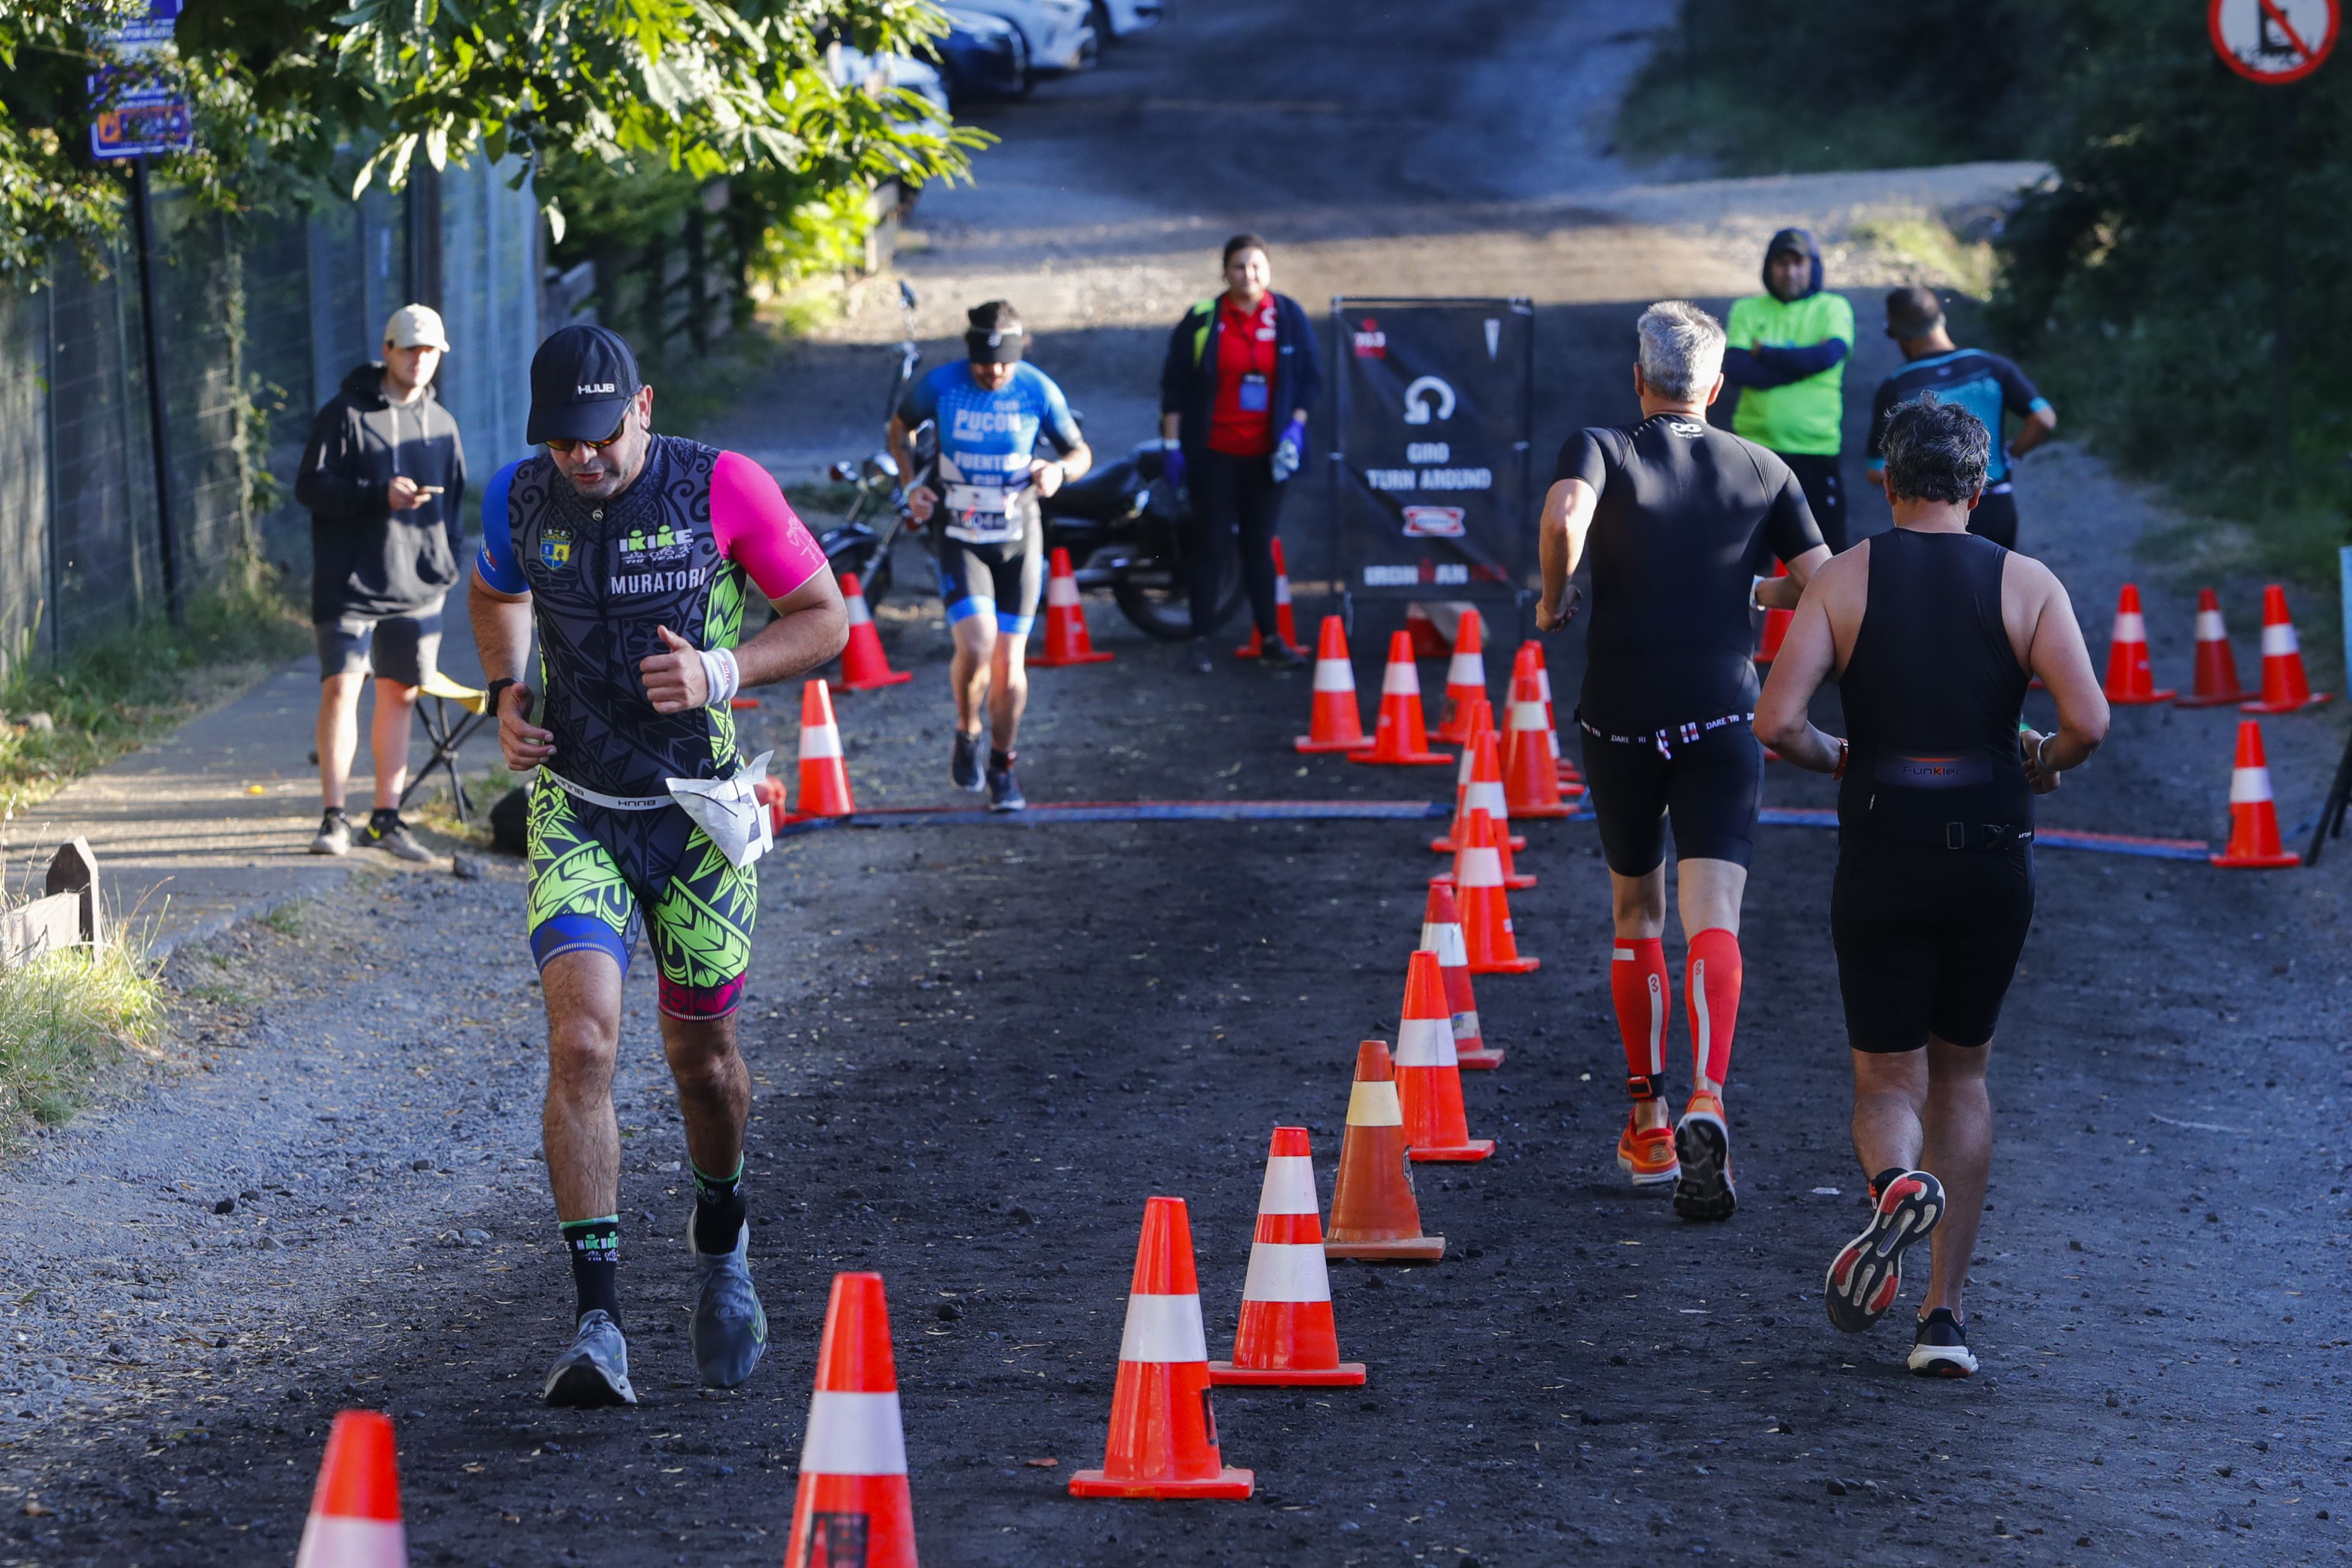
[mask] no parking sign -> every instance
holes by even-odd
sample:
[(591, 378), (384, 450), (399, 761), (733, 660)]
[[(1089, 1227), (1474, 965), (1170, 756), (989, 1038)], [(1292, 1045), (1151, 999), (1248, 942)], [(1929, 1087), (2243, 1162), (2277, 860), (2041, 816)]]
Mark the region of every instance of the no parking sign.
[(2310, 75), (2325, 61), (2336, 42), (2340, 21), (2338, 0), (2210, 0), (2209, 30), (2214, 47), (2225, 63), (2242, 76), (2262, 84), (2286, 84)]

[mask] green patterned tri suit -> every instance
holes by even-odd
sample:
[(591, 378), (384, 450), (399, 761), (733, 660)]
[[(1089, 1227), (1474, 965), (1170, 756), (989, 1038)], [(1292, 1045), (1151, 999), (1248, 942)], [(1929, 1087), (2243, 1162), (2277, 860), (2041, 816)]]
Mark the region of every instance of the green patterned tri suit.
[(755, 866), (734, 867), (679, 806), (630, 810), (594, 803), (566, 789), (646, 803), (668, 798), (667, 779), (730, 778), (740, 768), (732, 717), (723, 706), (658, 714), (646, 695), (639, 662), (667, 651), (656, 630), (665, 627), (699, 649), (731, 647), (740, 640), (748, 591), (781, 601), (826, 566), (822, 553), (766, 471), (748, 458), (676, 437), (654, 436), (643, 472), (621, 495), (603, 501), (582, 498), (543, 454), (501, 468), (486, 490), (480, 576), (500, 593), (530, 593), (540, 655), (541, 725), (553, 735), (554, 757), (534, 787), (529, 820), (529, 926), (537, 964), (582, 949), (608, 952), (624, 969), (641, 929), (659, 966), (659, 1007), (679, 1018), (720, 1018), (739, 1005), (758, 904)]

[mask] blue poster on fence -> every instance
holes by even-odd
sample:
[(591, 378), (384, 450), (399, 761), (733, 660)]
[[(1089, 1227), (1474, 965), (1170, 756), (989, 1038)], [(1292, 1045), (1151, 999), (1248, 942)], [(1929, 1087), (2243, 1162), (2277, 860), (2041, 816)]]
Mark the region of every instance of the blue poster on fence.
[(147, 16), (121, 27), (96, 30), (91, 43), (109, 56), (112, 63), (86, 78), (91, 110), (90, 139), (92, 156), (100, 160), (142, 157), (189, 150), (194, 140), (190, 108), (174, 78), (173, 39), (182, 0), (148, 0)]

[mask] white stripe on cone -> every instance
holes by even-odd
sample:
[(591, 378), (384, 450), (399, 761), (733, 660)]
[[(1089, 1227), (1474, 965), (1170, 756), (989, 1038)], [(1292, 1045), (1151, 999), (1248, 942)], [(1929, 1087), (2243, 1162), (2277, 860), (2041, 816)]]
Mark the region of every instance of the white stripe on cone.
[(1498, 829), (1507, 821), (1507, 803), (1503, 784), (1494, 780), (1470, 782), (1463, 809), (1465, 813), (1483, 809), (1487, 811)]
[(1253, 1244), (1242, 1296), (1245, 1301), (1286, 1303), (1321, 1303), (1331, 1300), (1324, 1249), (1320, 1243), (1306, 1244), (1270, 1243), (1260, 1241)]
[(295, 1568), (407, 1568), (404, 1525), (399, 1521), (312, 1514), (307, 1521), (298, 1551)]
[(1401, 1104), (1393, 1082), (1358, 1082), (1352, 1084), (1346, 1121), (1347, 1125), (1373, 1127), (1402, 1125)]
[(1509, 728), (1518, 731), (1543, 731), (1549, 729), (1541, 702), (1515, 702), (1509, 706)]
[(814, 1394), (799, 1468), (803, 1474), (835, 1476), (902, 1476), (908, 1472), (898, 1392), (862, 1393), (819, 1390)]
[(1207, 1356), (1205, 1335), (1198, 1295), (1162, 1295), (1137, 1293), (1129, 1295), (1119, 1357), (1122, 1362), (1161, 1364), (1206, 1362)]
[(2137, 612), (2120, 612), (2114, 619), (2113, 642), (2127, 644), (2144, 643), (2147, 638), (2143, 613)]
[(2226, 631), (2222, 616), (2218, 610), (2197, 612), (2195, 637), (2198, 642), (2210, 643), (2226, 641)]
[(862, 591), (847, 596), (845, 601), (848, 623), (853, 626), (870, 623), (871, 617)]
[(2232, 806), (2270, 802), (2273, 798), (2270, 777), (2266, 767), (2233, 768), (2230, 793), (2230, 801)]
[(1257, 1212), (1261, 1215), (1294, 1216), (1320, 1213), (1311, 1158), (1307, 1156), (1276, 1156), (1268, 1158)]
[(800, 737), (799, 756), (803, 761), (843, 758), (844, 754), (836, 725), (803, 727)]
[(1467, 967), (1466, 943), (1460, 925), (1457, 922), (1433, 925), (1425, 922), (1419, 947), (1437, 954), (1442, 969)]
[(1276, 601), (1277, 605), (1287, 605), (1293, 602), (1290, 586), (1286, 575), (1282, 573), (1277, 573), (1276, 582)]
[(1456, 1065), (1454, 1029), (1449, 1019), (1404, 1019), (1400, 1024), (1394, 1063), (1398, 1068), (1440, 1068)]
[(1475, 686), (1483, 689), (1485, 684), (1483, 663), (1480, 655), (1465, 653), (1456, 653), (1451, 658), (1446, 683), (1453, 686)]
[(1050, 578), (1047, 587), (1046, 601), (1049, 606), (1064, 608), (1076, 607), (1080, 601), (1078, 587), (1074, 576), (1057, 576)]
[(1460, 883), (1464, 888), (1499, 888), (1504, 885), (1498, 853), (1491, 845), (1466, 849), (1462, 855)]
[(1343, 693), (1353, 695), (1357, 690), (1349, 663), (1341, 659), (1318, 659), (1315, 666), (1312, 689), (1318, 693)]
[(2299, 643), (2294, 628), (2290, 622), (2265, 624), (2262, 632), (2262, 653), (2266, 657), (2277, 657), (2299, 653)]
[(1391, 663), (1385, 667), (1381, 690), (1383, 695), (1420, 695), (1420, 689), (1415, 665), (1410, 663)]

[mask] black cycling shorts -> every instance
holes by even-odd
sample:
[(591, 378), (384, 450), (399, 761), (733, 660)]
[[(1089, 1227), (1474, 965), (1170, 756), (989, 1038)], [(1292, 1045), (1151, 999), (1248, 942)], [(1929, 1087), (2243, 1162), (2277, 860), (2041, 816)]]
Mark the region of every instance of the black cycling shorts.
[(1921, 1049), (1932, 1035), (1957, 1046), (1978, 1047), (1990, 1041), (2031, 924), (2035, 899), (2032, 845), (2013, 844), (1989, 850), (1843, 848), (1833, 881), (1831, 921), (1851, 1046), (1861, 1052), (1895, 1053)]
[(1604, 738), (1580, 728), (1585, 776), (1609, 869), (1621, 876), (1643, 877), (1662, 864), (1670, 818), (1677, 860), (1717, 859), (1748, 865), (1760, 800), (1763, 764), (1760, 747), (1747, 721), (1724, 725), (1686, 744), (1674, 744), (1671, 758), (1662, 755), (1653, 742), (1626, 743)]
[(942, 529), (936, 536), (940, 591), (950, 626), (973, 615), (993, 612), (998, 632), (1013, 637), (1025, 637), (1033, 626), (1042, 592), (1045, 562), (1041, 524), (1032, 521), (1024, 538), (981, 545), (948, 537)]
[(2019, 518), (2013, 491), (2005, 485), (1997, 491), (1988, 489), (1969, 516), (1967, 531), (1988, 538), (2008, 549), (2016, 549)]

